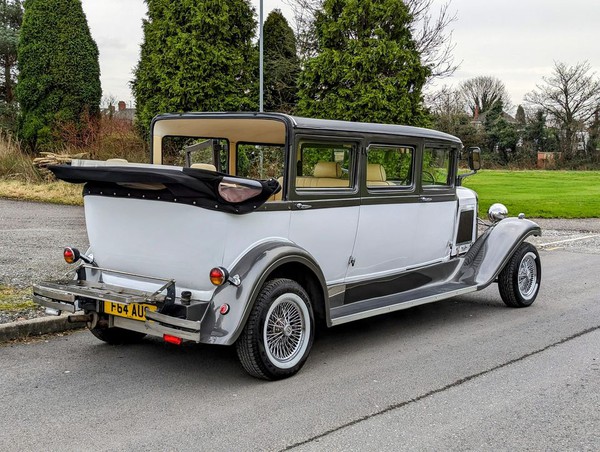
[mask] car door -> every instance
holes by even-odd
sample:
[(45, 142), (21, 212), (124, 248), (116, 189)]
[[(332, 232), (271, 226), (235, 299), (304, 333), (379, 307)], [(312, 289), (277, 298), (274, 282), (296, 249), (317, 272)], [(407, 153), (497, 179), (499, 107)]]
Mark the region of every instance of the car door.
[(414, 251), (418, 257), (419, 265), (426, 265), (448, 259), (451, 253), (458, 205), (455, 183), (457, 148), (451, 144), (431, 143), (425, 143), (420, 161), (419, 208), (416, 220)]
[(417, 143), (406, 138), (395, 143), (373, 143), (368, 146), (366, 156), (361, 166), (362, 171), (363, 187), (358, 228), (350, 266), (345, 280), (349, 284), (376, 280), (414, 266), (420, 261), (415, 249), (416, 223), (420, 210), (420, 201), (415, 176)]
[(355, 238), (360, 206), (356, 176), (356, 164), (360, 142), (356, 140), (325, 137), (319, 138), (299, 136), (295, 142), (295, 164), (291, 165), (291, 177), (289, 187), (289, 198), (291, 202), (290, 239), (311, 253), (321, 268), (329, 286), (342, 283), (345, 277)]

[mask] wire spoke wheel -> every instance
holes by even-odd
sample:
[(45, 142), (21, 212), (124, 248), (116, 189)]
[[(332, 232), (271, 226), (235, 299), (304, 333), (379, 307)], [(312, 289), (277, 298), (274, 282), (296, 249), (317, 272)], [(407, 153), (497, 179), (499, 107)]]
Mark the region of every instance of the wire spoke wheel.
[(531, 251), (522, 258), (519, 268), (518, 275), (518, 282), (519, 290), (524, 299), (530, 299), (536, 291), (537, 287), (537, 274), (536, 257)]
[(273, 361), (284, 367), (292, 366), (296, 364), (299, 358), (306, 347), (307, 343), (306, 319), (308, 315), (308, 311), (304, 302), (298, 295), (291, 293), (287, 293), (277, 298), (272, 305), (267, 314), (263, 331), (265, 350), (269, 358)]
[(541, 266), (539, 254), (534, 246), (531, 243), (525, 242), (519, 245), (505, 267), (500, 273), (498, 277), (498, 285), (501, 297), (507, 306), (514, 307), (526, 307), (531, 305), (535, 300), (539, 291), (541, 279)]
[(306, 290), (296, 281), (285, 278), (277, 278), (269, 281), (263, 286), (244, 329), (236, 344), (237, 352), (241, 363), (247, 372), (256, 377), (271, 380), (275, 380), (290, 377), (300, 370), (308, 357), (314, 338), (314, 320), (312, 304)]

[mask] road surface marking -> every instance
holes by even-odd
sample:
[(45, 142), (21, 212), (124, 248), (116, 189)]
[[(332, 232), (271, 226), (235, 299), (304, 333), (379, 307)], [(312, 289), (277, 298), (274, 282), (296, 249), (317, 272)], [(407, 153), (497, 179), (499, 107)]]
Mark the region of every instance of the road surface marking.
[(591, 238), (600, 237), (600, 234), (596, 234), (594, 235), (586, 236), (582, 237), (567, 239), (553, 242), (543, 243), (545, 244), (540, 244), (539, 247), (545, 247), (550, 245), (554, 245), (563, 243), (572, 242), (576, 241), (589, 239)]

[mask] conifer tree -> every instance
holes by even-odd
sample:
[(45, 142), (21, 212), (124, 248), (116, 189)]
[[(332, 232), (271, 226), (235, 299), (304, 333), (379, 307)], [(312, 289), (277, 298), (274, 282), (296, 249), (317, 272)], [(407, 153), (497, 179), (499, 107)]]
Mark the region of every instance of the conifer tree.
[(297, 53), (295, 35), (281, 11), (277, 9), (271, 12), (264, 23), (264, 56), (265, 78), (265, 110), (289, 113), (293, 110), (297, 101), (297, 81), (300, 70), (300, 63)]
[(99, 106), (102, 94), (100, 80), (99, 56), (97, 46), (91, 35), (80, 0), (25, 0), (23, 21), (18, 46), (18, 83), (16, 91), (21, 110), (19, 134), (26, 144), (33, 148), (40, 147), (50, 147), (58, 145), (57, 130), (64, 126), (73, 125), (84, 135), (92, 122), (99, 114)]
[(318, 42), (317, 56), (309, 60), (300, 77), (298, 113), (303, 115), (323, 118), (421, 125), (427, 124), (427, 116), (423, 107), (422, 88), (430, 72), (422, 63), (410, 31), (411, 17), (403, 0), (325, 0), (322, 8), (317, 14), (315, 24)]
[(131, 84), (136, 102), (138, 126), (146, 134), (153, 116), (166, 112), (205, 111), (232, 111), (255, 110), (258, 105), (257, 82), (256, 78), (258, 63), (256, 47), (251, 41), (255, 35), (256, 21), (249, 0), (146, 0), (148, 7), (148, 17), (143, 22), (144, 39), (142, 44), (140, 60), (134, 72), (134, 79)]
[(15, 86), (14, 72), (17, 60), (17, 46), (19, 33), (22, 21), (23, 11), (21, 0), (0, 0), (0, 64), (2, 68), (0, 76), (1, 83), (0, 100), (8, 104), (12, 103), (14, 98), (14, 84)]

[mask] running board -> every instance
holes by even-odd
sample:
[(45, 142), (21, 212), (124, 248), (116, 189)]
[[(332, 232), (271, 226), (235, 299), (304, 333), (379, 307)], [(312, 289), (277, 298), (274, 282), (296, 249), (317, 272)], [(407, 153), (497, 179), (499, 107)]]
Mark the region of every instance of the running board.
[(331, 322), (332, 326), (338, 325), (357, 320), (409, 308), (442, 300), (477, 291), (477, 285), (468, 285), (454, 282), (424, 289), (418, 289), (382, 297), (349, 304), (331, 309)]

